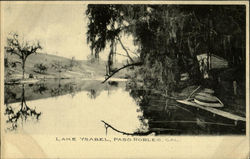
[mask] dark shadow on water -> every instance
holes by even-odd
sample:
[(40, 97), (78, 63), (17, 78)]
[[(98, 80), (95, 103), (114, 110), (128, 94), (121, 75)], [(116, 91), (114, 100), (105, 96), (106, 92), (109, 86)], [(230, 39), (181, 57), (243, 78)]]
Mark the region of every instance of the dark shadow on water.
[(118, 82), (116, 81), (108, 81), (108, 83), (109, 85), (117, 87), (118, 86)]
[(228, 121), (227, 119), (216, 117), (206, 112), (202, 112), (199, 110), (190, 109), (182, 105), (171, 99), (167, 99), (160, 94), (154, 92), (149, 89), (145, 89), (141, 87), (134, 85), (131, 87), (128, 86), (127, 90), (129, 91), (130, 95), (140, 107), (142, 112), (143, 112), (143, 116), (138, 118), (148, 119), (148, 124), (149, 130), (147, 131), (153, 132), (157, 135), (244, 135), (246, 130), (246, 123), (240, 123), (236, 125), (232, 121)]

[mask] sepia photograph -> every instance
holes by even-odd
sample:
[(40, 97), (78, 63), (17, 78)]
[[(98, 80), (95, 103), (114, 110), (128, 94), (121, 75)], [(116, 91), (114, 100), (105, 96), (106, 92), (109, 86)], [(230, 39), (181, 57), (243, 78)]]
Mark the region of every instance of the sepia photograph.
[[(158, 142), (162, 144), (163, 140), (170, 142), (178, 141), (178, 137), (209, 137), (240, 136), (245, 137), (249, 135), (247, 126), (249, 91), (249, 78), (248, 25), (247, 17), (249, 13), (247, 3), (219, 4), (204, 4), (126, 3), (95, 3), (88, 2), (80, 3), (4, 2), (1, 6), (1, 102), (1, 131), (2, 137), (19, 135), (37, 138), (48, 136), (53, 136), (53, 142), (60, 143), (79, 141), (91, 143), (96, 142), (108, 143), (119, 142)], [(52, 153), (52, 157), (45, 158), (56, 158), (57, 151), (46, 149), (47, 142), (39, 141), (42, 151), (47, 154)]]

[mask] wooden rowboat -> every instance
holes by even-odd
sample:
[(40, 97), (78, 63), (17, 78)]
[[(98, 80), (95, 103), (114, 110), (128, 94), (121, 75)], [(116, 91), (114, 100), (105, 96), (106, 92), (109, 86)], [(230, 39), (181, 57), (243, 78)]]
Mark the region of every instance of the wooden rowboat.
[(211, 107), (223, 107), (224, 106), (223, 103), (218, 102), (212, 103), (203, 102), (196, 99), (194, 99), (194, 102), (202, 106)]
[(214, 94), (214, 90), (206, 88), (202, 91), (205, 93), (212, 94)]
[(241, 117), (237, 115), (229, 113), (219, 109), (211, 107), (202, 106), (196, 103), (192, 100), (188, 99), (184, 100), (175, 100), (179, 103), (181, 103), (185, 105), (190, 106), (195, 108), (204, 110), (223, 117), (236, 121), (244, 121), (245, 123), (246, 119), (246, 118)]
[(194, 98), (194, 102), (202, 106), (211, 107), (223, 107), (224, 105), (217, 97), (206, 93), (200, 92), (201, 93), (197, 93), (197, 94)]
[(194, 97), (194, 98), (200, 101), (201, 101), (209, 103), (213, 103), (218, 102), (218, 98), (214, 96), (205, 96), (198, 94)]
[[(195, 108), (198, 110), (201, 109), (208, 112), (213, 113), (211, 114), (221, 116), (228, 119), (234, 120), (235, 125), (237, 125), (237, 122), (240, 121), (246, 122), (246, 118), (224, 111), (217, 108), (211, 107), (211, 104), (213, 103), (206, 103), (206, 104), (201, 102), (196, 99), (192, 98), (192, 96), (196, 91), (200, 89), (200, 86), (194, 90), (189, 96), (187, 99), (181, 100), (175, 100), (179, 103)], [(222, 105), (225, 105), (216, 97), (211, 95), (210, 93), (206, 92), (201, 92), (196, 94), (196, 95), (203, 96), (207, 97), (206, 98), (207, 101), (209, 97), (211, 101), (215, 99), (213, 98), (217, 98), (218, 102)], [(209, 104), (209, 106), (204, 106), (207, 104)], [(213, 93), (212, 91), (209, 92)]]

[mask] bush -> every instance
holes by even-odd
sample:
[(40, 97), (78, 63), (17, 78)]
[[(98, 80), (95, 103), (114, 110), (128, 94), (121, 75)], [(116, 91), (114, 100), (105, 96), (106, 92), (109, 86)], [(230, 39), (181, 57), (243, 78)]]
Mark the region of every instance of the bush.
[(40, 64), (36, 64), (34, 65), (35, 71), (36, 72), (43, 74), (46, 73), (46, 72), (48, 68), (47, 66), (42, 64), (41, 62)]
[(29, 78), (34, 78), (33, 74), (29, 74)]

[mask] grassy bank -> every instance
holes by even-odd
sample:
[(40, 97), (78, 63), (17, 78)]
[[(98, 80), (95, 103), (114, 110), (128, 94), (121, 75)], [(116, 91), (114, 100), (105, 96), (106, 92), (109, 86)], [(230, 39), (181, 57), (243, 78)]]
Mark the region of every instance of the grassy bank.
[[(21, 60), (15, 55), (5, 54), (5, 58), (7, 58), (9, 63), (7, 67), (5, 65), (5, 82), (10, 83), (20, 83), (21, 81), (33, 83), (35, 79), (62, 79), (83, 78), (94, 79), (99, 78), (103, 78), (106, 73), (106, 62), (101, 60), (99, 62), (91, 63), (85, 60), (76, 60), (58, 56), (41, 53), (37, 53), (39, 54), (34, 54), (29, 56), (26, 62), (25, 67), (25, 79), (27, 80), (22, 80), (22, 75)], [(124, 70), (114, 76), (120, 78), (125, 76), (126, 71)], [(45, 71), (39, 70), (35, 65), (41, 65), (47, 68)], [(123, 64), (117, 63), (117, 68)]]

